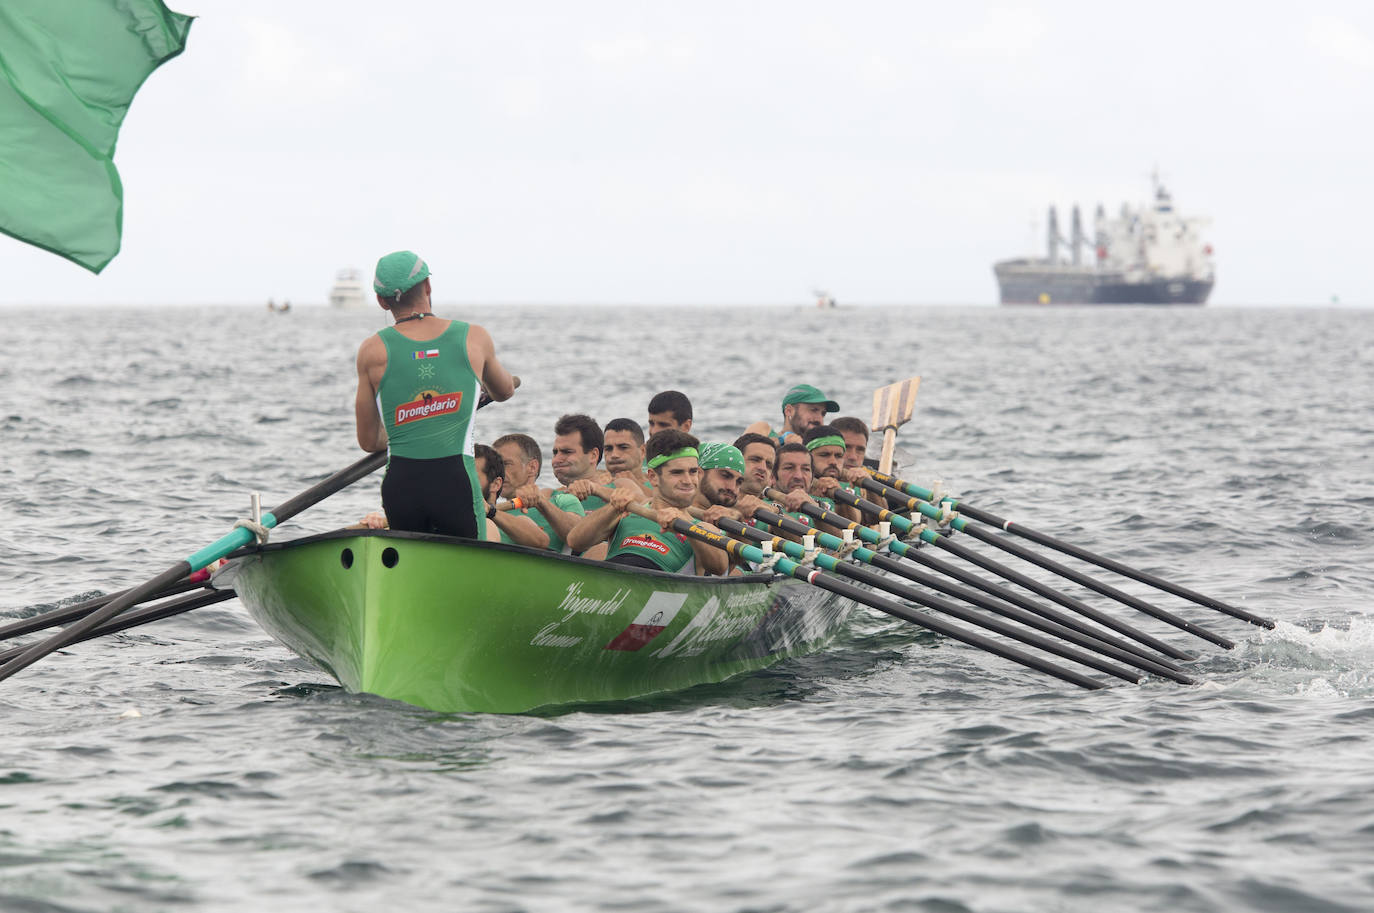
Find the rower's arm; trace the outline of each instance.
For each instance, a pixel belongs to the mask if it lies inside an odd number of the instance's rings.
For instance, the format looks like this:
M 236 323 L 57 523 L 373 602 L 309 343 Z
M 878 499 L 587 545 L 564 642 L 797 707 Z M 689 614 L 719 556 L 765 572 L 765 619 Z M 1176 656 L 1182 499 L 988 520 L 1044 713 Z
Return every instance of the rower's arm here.
M 492 519 L 500 531 L 505 533 L 514 544 L 537 549 L 546 549 L 550 546 L 548 534 L 532 519 L 516 511 L 504 511 L 498 510 Z
M 494 352 L 494 344 L 488 331 L 476 324 L 469 324 L 468 343 L 470 363 L 478 370 L 481 384 L 493 401 L 500 402 L 511 399 L 519 382 L 505 369 Z
M 565 510 L 558 505 L 552 493 L 543 493 L 539 508 L 557 536 L 566 543 L 570 533 L 584 517 L 586 512 L 580 513 Z
M 357 358 L 358 385 L 355 400 L 356 437 L 361 449 L 367 452 L 377 452 L 387 449 L 387 436 L 376 402 L 376 386 L 372 379 L 378 367 L 385 369 L 385 344 L 375 335 L 364 341 L 360 347 Z
M 698 576 L 727 576 L 730 571 L 730 561 L 727 552 L 716 546 L 698 540 L 694 538 L 688 538 L 695 556 L 695 564 Z
M 582 517 L 569 531 L 564 540 L 573 553 L 585 552 L 588 548 L 608 539 L 624 514 L 622 510 L 609 503 Z

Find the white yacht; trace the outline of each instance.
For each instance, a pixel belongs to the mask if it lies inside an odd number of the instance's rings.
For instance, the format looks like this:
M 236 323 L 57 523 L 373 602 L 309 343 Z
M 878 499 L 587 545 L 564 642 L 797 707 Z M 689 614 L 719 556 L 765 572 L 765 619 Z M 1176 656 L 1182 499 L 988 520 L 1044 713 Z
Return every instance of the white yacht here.
M 363 308 L 367 304 L 368 296 L 360 270 L 350 268 L 341 270 L 337 274 L 335 282 L 329 293 L 329 303 L 331 307 L 353 309 Z

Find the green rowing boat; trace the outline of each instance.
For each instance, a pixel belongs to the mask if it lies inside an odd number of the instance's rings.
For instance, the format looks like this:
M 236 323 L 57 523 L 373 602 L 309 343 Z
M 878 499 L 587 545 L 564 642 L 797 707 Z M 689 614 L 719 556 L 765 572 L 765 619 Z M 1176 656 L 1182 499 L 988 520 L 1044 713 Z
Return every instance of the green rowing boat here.
M 724 578 L 693 577 L 619 566 L 508 545 L 392 531 L 345 530 L 240 551 L 215 577 L 215 586 L 233 588 L 256 621 L 277 640 L 326 671 L 350 691 L 371 693 L 439 711 L 521 712 L 550 705 L 621 700 L 718 681 L 824 647 L 847 618 L 855 603 L 799 581 L 766 574 Z

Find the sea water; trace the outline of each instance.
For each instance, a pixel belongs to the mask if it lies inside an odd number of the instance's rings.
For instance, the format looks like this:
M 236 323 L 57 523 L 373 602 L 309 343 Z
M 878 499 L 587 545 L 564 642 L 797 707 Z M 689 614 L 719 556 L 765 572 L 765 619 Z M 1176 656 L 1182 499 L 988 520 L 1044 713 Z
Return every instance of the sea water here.
M 521 911 L 1337 911 L 1374 909 L 1374 464 L 1374 311 L 1326 309 L 966 308 L 439 308 L 485 324 L 522 386 L 514 399 L 481 412 L 479 438 L 527 431 L 547 450 L 556 418 L 567 411 L 644 420 L 648 397 L 665 388 L 688 393 L 702 439 L 731 440 L 749 421 L 778 418 L 781 393 L 797 381 L 817 384 L 849 414 L 868 417 L 874 387 L 920 374 L 915 418 L 900 431 L 902 475 L 1279 621 L 1271 632 L 1117 578 L 1121 587 L 1237 640 L 1228 652 L 1120 607 L 1118 614 L 1196 654 L 1191 688 L 1155 679 L 1090 693 L 886 617 L 862 612 L 829 650 L 728 682 L 627 703 L 513 715 L 442 714 L 340 689 L 329 677 L 265 636 L 235 600 L 62 651 L 0 684 L 0 910 L 47 911 Z M 259 490 L 270 508 L 358 458 L 353 429 L 356 348 L 384 314 L 221 308 L 9 310 L 0 321 L 0 616 L 4 620 L 143 581 L 225 533 Z M 274 541 L 341 526 L 378 507 L 378 477 L 368 478 L 274 530 Z

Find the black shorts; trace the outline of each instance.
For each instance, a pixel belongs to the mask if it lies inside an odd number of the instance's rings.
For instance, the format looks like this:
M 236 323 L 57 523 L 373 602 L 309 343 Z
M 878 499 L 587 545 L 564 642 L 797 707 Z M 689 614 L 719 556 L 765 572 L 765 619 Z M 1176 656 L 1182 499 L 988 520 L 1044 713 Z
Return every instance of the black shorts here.
M 644 568 L 662 571 L 662 567 L 647 557 L 642 555 L 632 554 L 621 554 L 606 559 L 606 563 L 612 563 L 626 566 Z
M 430 533 L 479 539 L 478 529 L 485 530 L 485 517 L 472 459 L 456 456 L 425 460 L 391 456 L 381 488 L 383 509 L 392 530 Z

